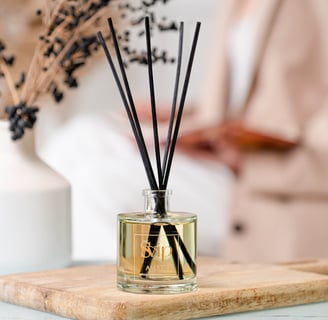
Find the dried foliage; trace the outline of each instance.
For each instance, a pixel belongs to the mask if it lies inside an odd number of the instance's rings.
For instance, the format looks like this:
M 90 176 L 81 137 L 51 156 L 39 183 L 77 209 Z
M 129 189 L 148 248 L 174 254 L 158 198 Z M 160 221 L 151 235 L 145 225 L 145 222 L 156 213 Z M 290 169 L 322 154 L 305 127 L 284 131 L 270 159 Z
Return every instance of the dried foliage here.
M 9 120 L 13 140 L 17 140 L 23 136 L 26 129 L 33 128 L 37 118 L 38 107 L 35 106 L 38 98 L 41 94 L 50 94 L 57 103 L 63 100 L 65 88 L 78 88 L 77 70 L 84 66 L 97 52 L 99 45 L 96 35 L 97 30 L 105 30 L 106 18 L 110 16 L 119 19 L 122 27 L 119 38 L 126 54 L 126 63 L 145 63 L 145 54 L 130 47 L 130 27 L 138 28 L 146 15 L 150 17 L 154 27 L 161 31 L 176 30 L 178 26 L 173 22 L 167 22 L 164 16 L 157 22 L 155 12 L 151 9 L 159 3 L 164 4 L 169 0 L 149 0 L 133 1 L 111 0 L 46 0 L 44 8 L 37 10 L 36 14 L 42 21 L 42 29 L 36 44 L 33 57 L 26 72 L 22 71 L 19 78 L 15 81 L 10 70 L 17 57 L 7 52 L 5 43 L 0 40 L 0 77 L 4 77 L 10 93 L 12 105 L 7 106 L 5 110 Z M 160 52 L 154 47 L 153 56 L 154 61 L 175 62 L 167 56 L 165 51 Z M 104 31 L 105 38 L 109 40 L 109 35 Z M 140 32 L 138 36 L 144 36 Z

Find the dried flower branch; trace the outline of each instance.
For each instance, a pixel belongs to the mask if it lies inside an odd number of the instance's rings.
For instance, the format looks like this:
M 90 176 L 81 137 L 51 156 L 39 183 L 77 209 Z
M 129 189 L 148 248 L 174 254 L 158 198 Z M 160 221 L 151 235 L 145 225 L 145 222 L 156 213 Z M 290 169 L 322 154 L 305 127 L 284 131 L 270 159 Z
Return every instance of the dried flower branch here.
M 148 14 L 159 31 L 177 30 L 174 22 L 165 23 L 165 18 L 157 22 L 152 7 L 159 3 L 166 4 L 169 0 L 145 0 L 133 1 L 139 5 L 132 6 L 129 1 L 113 0 L 46 0 L 44 8 L 37 10 L 36 14 L 42 19 L 42 30 L 37 42 L 32 60 L 27 73 L 21 72 L 19 80 L 15 82 L 10 71 L 10 67 L 15 61 L 15 55 L 4 54 L 6 47 L 0 40 L 0 76 L 4 76 L 11 95 L 12 105 L 5 108 L 9 121 L 13 140 L 19 139 L 24 135 L 25 129 L 32 128 L 37 119 L 36 114 L 39 110 L 34 105 L 41 94 L 49 93 L 57 103 L 62 102 L 65 88 L 76 88 L 79 84 L 76 73 L 97 52 L 99 45 L 95 32 L 101 28 L 100 21 L 106 23 L 106 18 L 109 14 L 107 10 L 111 10 L 111 16 L 119 16 L 124 26 L 123 31 L 119 36 L 119 40 L 124 49 L 126 56 L 126 64 L 131 63 L 146 64 L 146 52 L 139 52 L 129 46 L 131 31 L 124 28 L 131 25 L 135 28 L 140 25 L 144 16 Z M 174 59 L 170 59 L 165 51 L 160 52 L 155 47 L 152 53 L 153 61 L 174 62 Z M 109 40 L 109 34 L 104 31 L 105 38 Z M 138 36 L 144 36 L 139 31 Z

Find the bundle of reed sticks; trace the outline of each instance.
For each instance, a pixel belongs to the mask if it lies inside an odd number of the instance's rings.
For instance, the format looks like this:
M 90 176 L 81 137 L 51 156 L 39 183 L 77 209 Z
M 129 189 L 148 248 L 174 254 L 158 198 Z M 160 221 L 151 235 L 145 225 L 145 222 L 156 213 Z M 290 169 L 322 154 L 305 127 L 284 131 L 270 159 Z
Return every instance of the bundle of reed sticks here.
M 146 63 L 148 67 L 148 72 L 152 120 L 157 172 L 157 180 L 150 160 L 149 153 L 146 146 L 127 76 L 112 19 L 108 18 L 108 22 L 123 83 L 122 83 L 105 40 L 101 32 L 98 32 L 98 38 L 103 48 L 118 88 L 144 165 L 151 190 L 166 190 L 168 184 L 173 158 L 182 117 L 196 48 L 200 29 L 200 22 L 197 23 L 194 34 L 179 103 L 178 102 L 179 85 L 181 72 L 183 45 L 184 23 L 181 22 L 179 28 L 179 37 L 178 54 L 176 74 L 172 105 L 163 159 L 162 161 L 161 157 L 156 110 L 156 103 L 154 87 L 154 80 L 152 62 L 152 54 L 150 30 L 150 21 L 149 17 L 144 17 L 147 52 Z M 172 254 L 179 279 L 183 279 L 183 273 L 181 268 L 177 249 L 174 240 L 178 244 L 191 270 L 196 274 L 196 266 L 181 238 L 175 226 L 167 223 L 164 228 L 168 240 L 171 244 L 172 250 Z M 150 225 L 149 238 L 149 244 L 155 248 L 161 227 L 154 223 Z M 140 273 L 145 275 L 149 269 L 152 258 L 151 256 L 145 259 Z M 166 213 L 164 208 L 159 205 L 158 216 L 165 217 Z

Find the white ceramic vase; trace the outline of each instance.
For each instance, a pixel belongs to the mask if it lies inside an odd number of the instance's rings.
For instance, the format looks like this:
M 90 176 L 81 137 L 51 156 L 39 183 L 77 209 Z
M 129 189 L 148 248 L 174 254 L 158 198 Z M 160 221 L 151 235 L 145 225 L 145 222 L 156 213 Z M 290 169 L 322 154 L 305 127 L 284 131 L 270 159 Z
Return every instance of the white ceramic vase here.
M 35 147 L 34 130 L 28 130 L 22 139 L 15 142 L 11 141 L 8 129 L 8 122 L 0 119 L 0 274 L 44 270 L 64 267 L 70 264 L 71 260 L 71 212 L 70 185 L 66 180 L 42 161 L 36 153 Z

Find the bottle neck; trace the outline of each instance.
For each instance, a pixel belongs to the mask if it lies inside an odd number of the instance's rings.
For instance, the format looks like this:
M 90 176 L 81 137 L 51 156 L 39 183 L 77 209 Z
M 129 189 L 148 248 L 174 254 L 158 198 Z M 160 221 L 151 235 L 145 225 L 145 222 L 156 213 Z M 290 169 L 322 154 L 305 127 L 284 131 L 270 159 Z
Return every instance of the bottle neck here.
M 150 215 L 158 217 L 158 216 L 162 217 L 166 215 L 169 210 L 169 197 L 172 193 L 171 190 L 144 190 L 143 193 L 145 201 L 145 211 L 146 215 Z
M 24 157 L 29 157 L 33 158 L 37 157 L 35 145 L 35 137 L 34 130 L 26 130 L 24 136 L 20 139 L 15 141 L 11 140 L 10 135 L 9 128 L 9 124 L 7 120 L 0 120 L 0 157 L 5 157 L 9 156 L 14 158 L 13 159 Z

